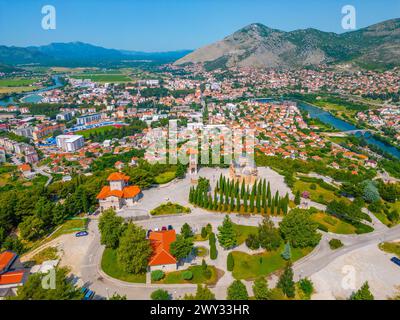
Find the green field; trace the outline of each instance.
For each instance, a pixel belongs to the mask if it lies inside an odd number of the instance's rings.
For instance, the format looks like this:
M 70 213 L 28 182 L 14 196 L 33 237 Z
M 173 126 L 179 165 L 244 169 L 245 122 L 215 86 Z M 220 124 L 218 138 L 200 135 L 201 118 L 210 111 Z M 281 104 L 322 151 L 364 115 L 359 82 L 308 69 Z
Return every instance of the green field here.
M 0 87 L 26 87 L 38 81 L 38 79 L 31 79 L 17 78 L 13 78 L 11 79 L 1 79 L 0 82 Z
M 354 226 L 335 217 L 327 214 L 325 213 L 320 212 L 312 215 L 312 220 L 323 226 L 327 228 L 329 232 L 340 234 L 355 234 L 356 230 Z
M 116 250 L 108 248 L 107 247 L 104 251 L 102 258 L 101 265 L 102 270 L 108 275 L 113 278 L 128 282 L 137 283 L 146 283 L 146 273 L 138 274 L 133 274 L 125 272 L 119 265 L 117 261 L 117 255 Z
M 94 82 L 107 82 L 111 83 L 126 82 L 131 82 L 132 80 L 131 78 L 126 75 L 120 74 L 102 74 L 97 73 L 93 74 L 84 74 L 72 75 L 71 78 L 78 79 L 89 79 Z
M 105 126 L 103 127 L 95 128 L 87 130 L 81 131 L 76 132 L 76 134 L 78 134 L 84 136 L 85 138 L 89 138 L 90 134 L 97 134 L 102 133 L 115 128 L 114 126 Z
M 234 251 L 232 253 L 234 260 L 234 268 L 232 274 L 234 278 L 239 279 L 252 280 L 262 276 L 266 276 L 281 269 L 286 265 L 287 261 L 281 257 L 284 247 L 283 243 L 278 250 L 269 252 L 267 251 L 261 254 L 250 255 L 244 252 Z M 314 248 L 292 248 L 291 252 L 292 256 L 292 262 L 296 261 L 310 253 Z
M 166 273 L 165 277 L 162 280 L 153 282 L 153 283 L 168 284 L 182 284 L 186 283 L 191 284 L 204 284 L 211 285 L 215 284 L 222 275 L 223 271 L 219 270 L 213 266 L 206 267 L 211 271 L 211 277 L 208 279 L 205 277 L 201 265 L 197 266 L 192 266 L 185 270 L 176 271 L 172 272 Z M 193 273 L 193 278 L 190 280 L 183 280 L 182 273 L 187 270 Z

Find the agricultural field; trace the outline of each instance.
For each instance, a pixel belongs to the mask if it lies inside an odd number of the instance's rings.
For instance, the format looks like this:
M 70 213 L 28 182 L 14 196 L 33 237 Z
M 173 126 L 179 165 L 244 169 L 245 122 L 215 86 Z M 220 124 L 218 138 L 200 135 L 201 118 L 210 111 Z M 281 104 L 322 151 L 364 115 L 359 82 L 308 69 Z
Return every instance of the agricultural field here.
M 33 84 L 39 80 L 36 78 L 29 79 L 21 78 L 12 78 L 10 79 L 0 79 L 0 87 L 24 87 L 29 86 Z

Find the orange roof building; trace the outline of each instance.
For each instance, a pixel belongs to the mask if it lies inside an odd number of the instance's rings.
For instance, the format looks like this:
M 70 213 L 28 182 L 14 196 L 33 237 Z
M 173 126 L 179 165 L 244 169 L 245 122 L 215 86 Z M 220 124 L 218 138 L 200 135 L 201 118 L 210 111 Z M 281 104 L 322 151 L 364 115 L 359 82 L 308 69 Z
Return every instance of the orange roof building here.
M 23 284 L 27 277 L 28 273 L 27 269 L 18 268 L 15 264 L 16 264 L 17 256 L 14 252 L 8 251 L 0 253 L 0 289 L 14 288 Z
M 130 186 L 128 185 L 130 177 L 122 173 L 118 172 L 113 172 L 115 173 L 110 174 L 107 180 L 109 182 L 109 186 L 104 186 L 101 190 L 97 197 L 100 207 L 100 212 L 108 209 L 120 210 L 123 206 L 133 206 L 136 201 L 138 201 L 142 193 L 140 187 L 136 186 Z
M 169 230 L 167 231 L 154 231 L 149 234 L 149 238 L 151 245 L 153 249 L 153 253 L 149 261 L 148 265 L 154 269 L 160 268 L 164 269 L 169 267 L 176 268 L 177 259 L 170 253 L 170 244 L 176 240 L 176 234 L 175 230 Z

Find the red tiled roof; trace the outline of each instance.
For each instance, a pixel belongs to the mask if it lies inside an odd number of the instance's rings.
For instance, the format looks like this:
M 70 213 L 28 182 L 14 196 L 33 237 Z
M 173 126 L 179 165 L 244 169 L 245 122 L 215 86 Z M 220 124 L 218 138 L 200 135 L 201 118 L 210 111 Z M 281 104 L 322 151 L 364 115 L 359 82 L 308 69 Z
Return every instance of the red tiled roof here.
M 14 271 L 10 272 L 0 275 L 0 285 L 4 285 L 15 284 L 21 283 L 23 280 L 23 276 L 24 278 L 25 271 L 20 270 L 18 271 Z
M 106 199 L 107 197 L 114 196 L 120 198 L 133 198 L 138 195 L 141 191 L 141 189 L 137 186 L 132 186 L 124 187 L 123 190 L 112 190 L 111 191 L 110 186 L 104 186 L 100 192 L 97 197 L 97 199 Z
M 108 178 L 107 177 L 107 181 L 121 181 L 121 180 L 125 181 L 129 181 L 130 177 L 122 173 L 118 172 L 113 172 L 115 173 L 110 174 Z
M 15 258 L 16 256 L 16 254 L 10 251 L 6 251 L 0 254 L 0 273 L 4 271 Z
M 150 266 L 162 265 L 171 264 L 176 264 L 177 260 L 170 252 L 170 244 L 176 240 L 176 235 L 175 230 L 170 230 L 166 231 L 155 231 L 150 233 L 149 238 L 151 245 L 153 249 L 153 254 L 149 262 Z

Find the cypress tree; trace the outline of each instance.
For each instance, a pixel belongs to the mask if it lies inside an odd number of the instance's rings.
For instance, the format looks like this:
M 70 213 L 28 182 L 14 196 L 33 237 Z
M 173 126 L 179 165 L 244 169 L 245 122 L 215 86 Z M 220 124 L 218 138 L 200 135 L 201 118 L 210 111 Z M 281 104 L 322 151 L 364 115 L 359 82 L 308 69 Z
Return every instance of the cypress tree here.
M 261 212 L 261 208 L 260 201 L 261 200 L 260 197 L 261 197 L 259 192 L 257 192 L 256 197 L 256 205 L 257 213 L 260 213 Z
M 250 202 L 249 206 L 251 214 L 252 213 L 254 213 L 254 196 L 255 198 L 253 191 L 250 195 Z
M 262 200 L 262 207 L 265 214 L 267 206 L 266 191 L 266 181 L 267 180 L 263 179 L 262 192 L 262 196 L 261 194 Z
M 235 207 L 235 198 L 233 193 L 231 196 L 230 207 L 230 211 L 234 211 Z
M 241 199 L 245 198 L 244 197 L 244 195 L 246 191 L 244 179 L 242 182 L 240 196 L 241 194 Z
M 300 191 L 298 190 L 296 193 L 295 197 L 294 202 L 296 205 L 300 205 L 301 201 L 300 195 Z
M 248 211 L 248 194 L 246 191 L 244 194 L 243 200 L 244 212 L 247 213 Z
M 267 203 L 268 207 L 271 207 L 271 193 L 270 182 L 268 182 L 267 191 L 267 195 L 268 205 Z
M 240 200 L 240 194 L 238 193 L 236 197 L 236 210 L 239 214 L 240 212 L 241 203 Z

